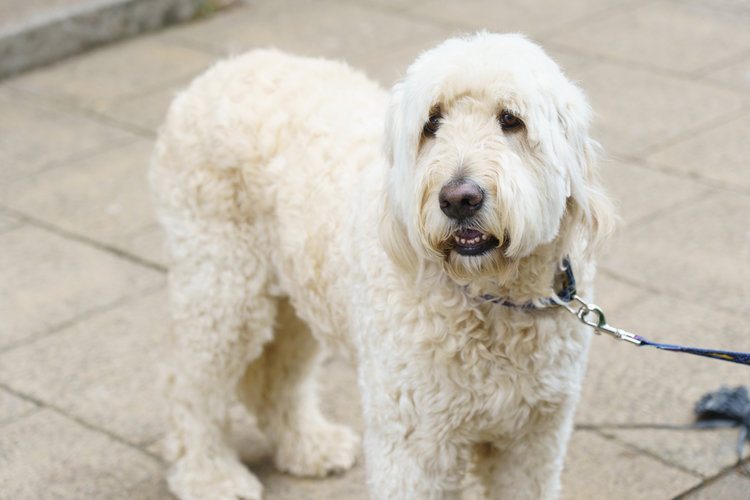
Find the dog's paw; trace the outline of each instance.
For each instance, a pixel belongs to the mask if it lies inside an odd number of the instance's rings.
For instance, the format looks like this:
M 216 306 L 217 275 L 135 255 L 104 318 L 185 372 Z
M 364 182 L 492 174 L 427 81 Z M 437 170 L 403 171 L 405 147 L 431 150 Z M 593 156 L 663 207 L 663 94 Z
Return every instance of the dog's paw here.
M 283 442 L 278 444 L 275 454 L 275 465 L 280 470 L 297 476 L 316 477 L 323 477 L 331 474 L 344 472 L 355 465 L 360 445 L 360 439 L 358 435 L 346 426 L 338 425 L 323 421 L 312 425 L 306 425 L 303 431 L 291 432 L 285 436 Z
M 182 500 L 262 500 L 263 487 L 254 475 L 238 461 L 232 458 L 223 458 L 211 457 L 200 460 L 184 458 L 173 465 L 168 478 L 168 483 L 171 491 Z

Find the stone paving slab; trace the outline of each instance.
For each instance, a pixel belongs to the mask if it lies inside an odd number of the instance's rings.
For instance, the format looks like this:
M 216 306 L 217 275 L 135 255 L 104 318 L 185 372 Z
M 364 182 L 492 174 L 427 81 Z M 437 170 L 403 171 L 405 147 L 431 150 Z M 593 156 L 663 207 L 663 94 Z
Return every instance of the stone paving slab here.
M 26 399 L 21 398 L 4 389 L 0 389 L 0 428 L 4 424 L 33 411 L 38 408 L 36 404 Z
M 161 274 L 83 244 L 34 227 L 24 226 L 0 235 L 0 277 L 0 316 L 3 320 L 0 324 L 0 350 L 43 334 L 83 316 L 111 306 L 124 299 L 159 285 L 164 280 Z
M 150 443 L 163 433 L 165 421 L 163 399 L 157 383 L 160 379 L 159 362 L 167 354 L 162 341 L 167 337 L 166 297 L 160 292 L 125 303 L 121 306 L 78 323 L 59 332 L 50 338 L 28 344 L 0 355 L 0 381 L 17 392 L 25 394 L 117 435 L 123 440 L 137 445 Z
M 736 445 L 739 431 L 735 429 L 716 429 L 700 431 L 690 430 L 648 429 L 611 429 L 604 427 L 600 431 L 603 435 L 614 437 L 620 442 L 628 444 L 637 449 L 646 451 L 652 456 L 656 456 L 668 463 L 677 465 L 683 470 L 688 471 L 706 478 L 713 478 L 737 463 Z M 744 456 L 750 455 L 747 451 Z
M 750 56 L 746 56 L 736 62 L 722 68 L 716 68 L 706 72 L 705 77 L 705 81 L 715 82 L 727 85 L 728 87 L 743 91 L 750 93 Z
M 0 210 L 0 233 L 2 233 L 18 227 L 22 224 L 21 220 L 17 217 L 4 212 Z
M 170 37 L 188 45 L 206 48 L 218 55 L 234 54 L 249 48 L 267 47 L 271 46 L 303 55 L 332 57 L 353 61 L 376 50 L 393 49 L 442 30 L 433 24 L 380 9 L 374 9 L 365 4 L 327 0 L 306 0 L 293 2 L 286 1 L 253 3 L 245 12 L 238 11 L 228 19 L 216 18 L 207 22 L 178 28 L 170 32 Z
M 5 88 L 0 88 L 0 163 L 0 182 L 5 183 L 67 162 L 74 161 L 110 147 L 132 141 L 135 136 L 124 130 L 107 126 L 79 112 L 43 104 L 22 98 Z
M 750 114 L 744 114 L 738 118 L 731 119 L 660 150 L 648 156 L 648 161 L 688 175 L 717 182 L 731 188 L 743 188 L 750 193 L 750 170 L 748 160 L 750 156 Z
M 472 0 L 457 2 L 443 2 L 439 0 L 430 0 L 410 7 L 409 12 L 416 16 L 437 21 L 444 24 L 455 25 L 470 31 L 484 29 L 501 32 L 521 32 L 536 36 L 543 35 L 565 26 L 591 18 L 597 19 L 609 11 L 616 11 L 620 8 L 639 3 L 631 0 L 609 0 L 605 2 L 594 0 L 573 0 L 565 2 L 564 8 L 554 8 L 550 2 L 543 0 L 533 0 L 521 2 L 506 2 L 500 6 L 492 0 Z
M 351 66 L 363 69 L 368 76 L 381 84 L 384 88 L 389 89 L 404 76 L 408 65 L 415 60 L 418 55 L 424 51 L 453 36 L 462 35 L 463 29 L 436 27 L 435 30 L 420 38 L 412 38 L 409 43 L 399 46 L 387 51 L 381 51 L 363 56 L 357 60 L 350 61 Z
M 701 482 L 698 477 L 668 466 L 590 431 L 575 431 L 571 440 L 562 479 L 563 489 L 562 500 L 602 499 L 613 500 L 651 500 L 673 498 L 686 489 L 697 486 Z
M 736 500 L 748 498 L 748 492 L 750 492 L 750 478 L 737 474 L 739 473 L 731 472 L 723 477 L 711 483 L 704 488 L 689 494 L 682 498 L 682 500 L 714 500 L 719 499 Z
M 716 194 L 700 201 L 675 209 L 639 226 L 623 228 L 613 241 L 601 264 L 639 283 L 681 297 L 686 297 L 714 308 L 732 311 L 739 317 L 750 318 L 750 303 L 747 299 L 750 294 L 750 228 L 747 217 L 750 212 L 750 197 Z M 738 347 L 748 344 L 737 337 Z M 707 324 L 706 333 L 716 329 Z
M 616 64 L 608 61 L 596 61 L 576 73 L 581 85 L 590 97 L 594 113 L 594 136 L 598 138 L 609 153 L 630 156 L 636 156 L 670 140 L 705 130 L 708 123 L 713 126 L 736 114 L 745 104 L 744 98 L 735 92 L 671 76 L 657 74 L 649 70 Z M 700 116 L 700 122 L 696 124 L 696 116 Z
M 132 499 L 131 489 L 139 487 L 143 482 L 161 476 L 161 467 L 155 459 L 88 428 L 51 410 L 43 410 L 1 427 L 0 433 L 0 499 L 6 500 L 31 499 L 79 500 L 85 498 Z
M 153 145 L 153 140 L 137 139 L 132 142 L 51 170 L 43 175 L 31 176 L 0 186 L 0 198 L 5 206 L 67 231 L 118 247 L 132 247 L 131 237 L 152 226 L 156 223 L 146 176 Z
M 165 269 L 168 261 L 166 253 L 165 235 L 160 225 L 154 224 L 143 229 L 127 235 L 123 239 L 120 244 L 127 252 L 140 257 Z
M 82 108 L 98 110 L 104 108 L 114 101 L 172 84 L 176 81 L 183 81 L 206 69 L 215 58 L 204 52 L 166 42 L 161 35 L 151 35 L 109 47 L 105 47 L 60 63 L 13 78 L 6 83 L 10 87 L 34 95 L 78 106 Z
M 603 273 L 598 273 L 595 280 L 594 292 L 595 294 L 591 300 L 595 301 L 608 311 L 607 319 L 611 310 L 613 320 L 618 317 L 617 311 L 627 310 L 633 304 L 641 301 L 645 290 Z
M 648 66 L 659 71 L 673 71 L 687 73 L 699 73 L 744 53 L 750 46 L 750 32 L 747 28 L 750 17 L 731 17 L 703 9 L 678 1 L 648 3 L 630 10 L 614 13 L 606 19 L 597 19 L 579 24 L 553 36 L 549 41 L 571 47 L 582 53 L 607 56 L 638 66 Z
M 181 81 L 176 84 L 144 93 L 106 103 L 100 110 L 102 114 L 112 119 L 135 126 L 151 133 L 155 134 L 159 127 L 164 122 L 169 105 L 179 91 L 183 90 L 190 81 L 187 77 L 185 81 Z
M 601 176 L 604 186 L 614 202 L 623 227 L 643 221 L 678 206 L 701 199 L 715 191 L 694 180 L 676 177 L 644 166 L 644 162 L 631 162 L 605 157 L 601 162 Z
M 150 479 L 132 488 L 129 492 L 131 498 L 141 500 L 175 500 L 176 498 L 169 492 L 166 480 L 162 477 L 155 477 L 157 478 Z

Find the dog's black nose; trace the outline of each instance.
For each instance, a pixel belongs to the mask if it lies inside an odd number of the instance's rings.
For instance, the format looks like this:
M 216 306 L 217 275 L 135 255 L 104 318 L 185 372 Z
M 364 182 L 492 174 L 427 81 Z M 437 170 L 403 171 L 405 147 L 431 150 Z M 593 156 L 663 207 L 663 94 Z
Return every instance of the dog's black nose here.
M 471 216 L 481 208 L 483 201 L 483 192 L 477 184 L 469 180 L 461 179 L 450 181 L 450 182 L 443 186 L 439 194 L 439 201 L 441 209 L 447 216 L 453 219 L 462 219 Z

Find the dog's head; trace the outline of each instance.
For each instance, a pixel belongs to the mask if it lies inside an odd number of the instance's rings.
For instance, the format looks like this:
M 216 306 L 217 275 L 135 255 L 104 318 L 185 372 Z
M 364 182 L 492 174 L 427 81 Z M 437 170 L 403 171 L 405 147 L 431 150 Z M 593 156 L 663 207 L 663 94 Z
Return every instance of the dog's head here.
M 388 182 L 387 201 L 381 228 L 382 241 L 393 261 L 413 271 L 426 262 L 439 262 L 454 279 L 465 279 L 496 274 L 508 265 L 553 245 L 561 256 L 574 243 L 593 247 L 611 228 L 610 206 L 594 178 L 594 143 L 588 137 L 590 109 L 582 92 L 565 77 L 557 65 L 538 46 L 519 35 L 479 34 L 470 37 L 451 39 L 420 56 L 408 70 L 405 79 L 394 86 L 386 123 L 386 154 L 391 163 Z

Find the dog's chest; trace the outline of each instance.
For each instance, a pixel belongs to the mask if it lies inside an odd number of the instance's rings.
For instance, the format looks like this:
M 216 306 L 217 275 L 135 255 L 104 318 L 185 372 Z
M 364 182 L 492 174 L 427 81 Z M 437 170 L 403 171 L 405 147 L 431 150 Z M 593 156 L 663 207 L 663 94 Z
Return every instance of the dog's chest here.
M 452 421 L 461 422 L 456 431 L 472 439 L 479 438 L 497 440 L 517 435 L 534 422 L 559 413 L 578 393 L 588 343 L 577 326 L 566 321 L 558 321 L 557 316 L 547 315 L 532 319 L 526 318 L 518 319 L 511 315 L 511 320 L 496 320 L 486 326 L 486 336 L 481 336 L 474 332 L 475 338 L 468 339 L 445 365 L 443 371 L 446 392 L 453 393 L 453 402 L 446 398 L 445 411 L 453 416 Z

